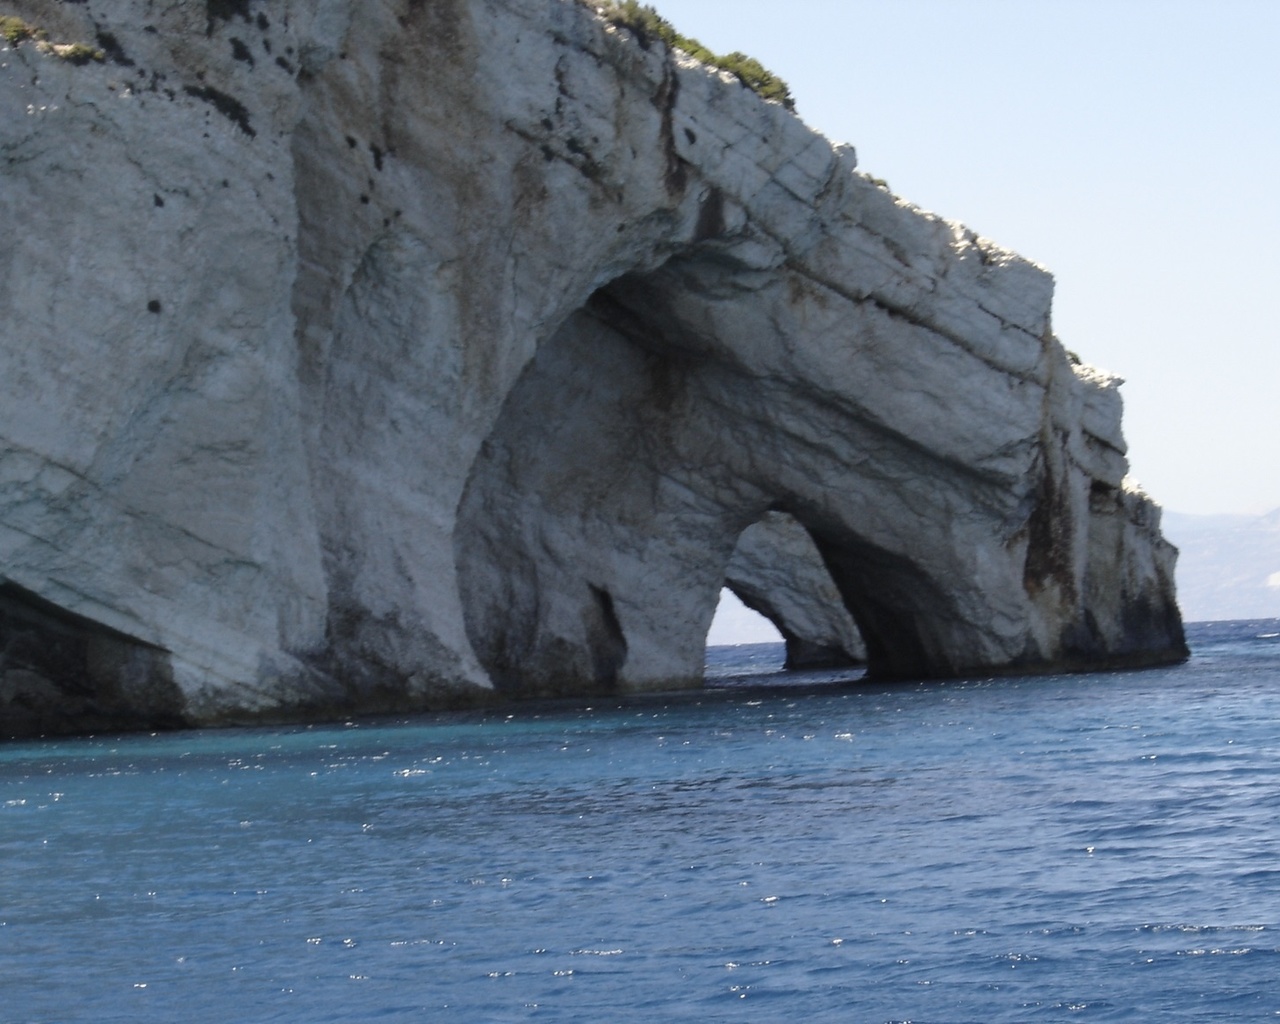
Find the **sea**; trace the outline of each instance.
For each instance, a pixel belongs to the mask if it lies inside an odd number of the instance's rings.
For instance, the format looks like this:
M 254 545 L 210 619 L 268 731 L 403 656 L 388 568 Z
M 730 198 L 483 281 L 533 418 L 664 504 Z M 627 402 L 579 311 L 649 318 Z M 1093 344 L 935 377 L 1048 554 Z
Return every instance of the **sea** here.
M 358 1022 L 381 1021 L 786 1022 L 1257 1021 L 1280 1017 L 1280 619 L 1191 624 L 1191 660 L 1174 667 L 1129 672 L 872 684 L 847 673 L 781 674 L 781 645 L 710 649 L 708 689 L 694 693 L 523 705 L 502 710 L 297 727 L 104 736 L 0 744 L 0 1022 Z

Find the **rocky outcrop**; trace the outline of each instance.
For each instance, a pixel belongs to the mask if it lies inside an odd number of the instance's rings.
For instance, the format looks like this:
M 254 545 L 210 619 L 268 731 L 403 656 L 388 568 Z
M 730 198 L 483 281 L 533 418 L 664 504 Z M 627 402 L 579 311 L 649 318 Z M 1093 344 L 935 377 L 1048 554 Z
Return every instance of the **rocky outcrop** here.
M 0 51 L 0 208 L 8 233 L 0 254 L 0 574 L 17 609 L 7 620 L 108 638 L 129 668 L 110 707 L 196 724 L 444 706 L 503 695 L 698 685 L 704 639 L 738 536 L 771 511 L 787 513 L 810 535 L 880 677 L 1150 664 L 1185 655 L 1157 507 L 1126 484 L 1117 382 L 1071 361 L 1051 333 L 1049 274 L 961 227 L 913 208 L 856 171 L 854 157 L 725 76 L 609 24 L 576 0 L 249 0 L 193 2 L 23 0 L 9 6 L 57 45 L 16 44 Z M 5 653 L 0 723 L 39 719 L 80 681 Z M 99 48 L 102 60 L 66 60 L 56 45 Z

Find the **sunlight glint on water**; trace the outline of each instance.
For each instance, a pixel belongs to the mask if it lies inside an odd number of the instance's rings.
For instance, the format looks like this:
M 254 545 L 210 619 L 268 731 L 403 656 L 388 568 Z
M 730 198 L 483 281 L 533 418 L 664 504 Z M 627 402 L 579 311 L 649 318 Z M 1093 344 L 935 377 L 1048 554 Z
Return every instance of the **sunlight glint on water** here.
M 1196 628 L 1191 664 L 1149 672 L 786 692 L 732 687 L 694 696 L 338 727 L 173 734 L 0 745 L 0 943 L 6 971 L 0 1015 L 6 1021 L 696 1020 L 967 1021 L 1080 1020 L 1259 1020 L 1280 1012 L 1280 632 L 1275 621 Z

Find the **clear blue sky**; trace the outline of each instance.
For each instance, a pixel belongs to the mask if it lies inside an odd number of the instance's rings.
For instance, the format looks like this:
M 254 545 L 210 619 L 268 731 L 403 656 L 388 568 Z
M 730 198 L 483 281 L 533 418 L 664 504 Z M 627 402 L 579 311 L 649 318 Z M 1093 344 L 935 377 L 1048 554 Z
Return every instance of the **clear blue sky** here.
M 1280 318 L 1275 303 L 1280 251 L 1280 0 L 653 0 L 661 14 L 716 52 L 747 51 L 790 83 L 800 116 L 828 137 L 855 145 L 862 170 L 887 180 L 895 192 L 922 207 L 952 218 L 1046 266 L 1057 280 L 1054 322 L 1059 338 L 1086 361 L 1123 376 L 1132 473 L 1162 505 L 1185 513 L 1260 512 L 1280 506 Z

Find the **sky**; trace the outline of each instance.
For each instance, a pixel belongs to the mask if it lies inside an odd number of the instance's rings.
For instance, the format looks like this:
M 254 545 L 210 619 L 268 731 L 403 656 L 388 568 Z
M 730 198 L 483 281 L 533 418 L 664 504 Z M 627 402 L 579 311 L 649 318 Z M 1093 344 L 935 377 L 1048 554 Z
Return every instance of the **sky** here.
M 1062 343 L 1090 363 L 1122 376 L 1131 475 L 1165 508 L 1184 513 L 1262 513 L 1280 506 L 1280 318 L 1272 306 L 1280 264 L 1280 0 L 787 0 L 649 0 L 681 31 L 718 52 L 748 52 L 790 84 L 798 115 L 833 141 L 855 145 L 861 170 L 886 180 L 898 196 L 969 227 L 1051 270 L 1056 280 L 1053 323 Z M 723 608 L 709 641 L 739 643 L 737 621 L 760 624 Z

